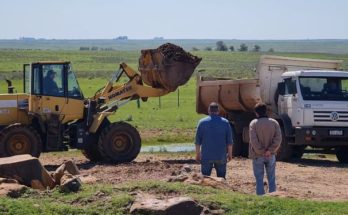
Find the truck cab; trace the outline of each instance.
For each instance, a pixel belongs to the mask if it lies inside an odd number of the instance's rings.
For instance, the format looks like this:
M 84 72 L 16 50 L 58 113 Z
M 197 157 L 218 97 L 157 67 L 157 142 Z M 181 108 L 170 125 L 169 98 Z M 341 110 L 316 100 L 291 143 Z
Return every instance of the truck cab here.
M 343 163 L 348 163 L 348 72 L 340 71 L 342 60 L 330 60 L 297 58 L 266 55 L 262 56 L 256 69 L 256 78 L 250 79 L 215 78 L 199 75 L 197 81 L 196 112 L 206 114 L 210 102 L 218 102 L 222 110 L 221 114 L 229 120 L 232 126 L 235 139 L 233 149 L 234 156 L 248 156 L 249 130 L 249 124 L 255 118 L 254 107 L 259 101 L 267 104 L 268 116 L 278 121 L 282 130 L 282 143 L 277 155 L 278 160 L 286 161 L 295 158 L 299 158 L 304 154 L 304 150 L 308 145 L 315 149 L 310 152 L 336 153 L 338 160 Z
M 338 159 L 343 160 L 345 156 L 340 156 L 338 151 L 342 150 L 343 146 L 347 146 L 348 136 L 348 129 L 347 125 L 348 119 L 348 72 L 338 71 L 316 70 L 303 70 L 299 71 L 293 71 L 282 73 L 283 82 L 278 84 L 279 97 L 277 102 L 278 108 L 278 114 L 284 118 L 289 118 L 291 122 L 291 128 L 288 132 L 289 144 L 297 146 L 305 146 L 318 147 L 326 149 L 335 148 Z

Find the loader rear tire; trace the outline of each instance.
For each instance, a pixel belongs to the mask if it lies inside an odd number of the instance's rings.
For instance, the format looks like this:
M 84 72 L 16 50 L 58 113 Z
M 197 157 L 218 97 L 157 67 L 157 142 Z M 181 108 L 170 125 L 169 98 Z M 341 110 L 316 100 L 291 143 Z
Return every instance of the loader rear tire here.
M 119 163 L 130 162 L 134 160 L 140 152 L 141 144 L 141 140 L 140 136 L 138 132 L 134 127 L 127 123 L 123 122 L 118 122 L 112 124 L 103 130 L 98 143 L 99 151 L 105 160 L 114 163 Z
M 33 128 L 29 126 L 20 124 L 19 122 L 14 124 L 10 125 L 3 129 L 0 133 L 0 157 L 6 157 L 16 155 L 25 154 L 29 154 L 35 157 L 39 157 L 41 153 L 42 149 L 42 142 L 40 136 L 37 131 Z

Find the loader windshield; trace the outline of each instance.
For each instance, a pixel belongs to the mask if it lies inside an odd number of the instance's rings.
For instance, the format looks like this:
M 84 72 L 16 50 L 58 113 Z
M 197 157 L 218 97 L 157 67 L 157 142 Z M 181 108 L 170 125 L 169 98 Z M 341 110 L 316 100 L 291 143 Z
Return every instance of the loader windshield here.
M 70 69 L 69 68 L 68 75 L 68 97 L 72 98 L 76 98 L 78 99 L 83 98 L 82 92 L 81 91 L 77 80 L 74 72 Z
M 330 101 L 328 100 L 335 101 L 348 101 L 348 77 L 301 77 L 299 80 L 301 93 L 304 100 L 315 100 Z

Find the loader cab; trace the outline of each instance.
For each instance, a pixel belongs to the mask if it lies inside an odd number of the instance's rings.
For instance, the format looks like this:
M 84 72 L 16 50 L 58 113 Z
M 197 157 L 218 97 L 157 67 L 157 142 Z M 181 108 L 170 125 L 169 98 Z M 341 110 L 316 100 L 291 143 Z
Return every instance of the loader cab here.
M 64 62 L 57 61 L 53 62 L 37 62 L 30 64 L 25 64 L 23 69 L 24 93 L 29 94 L 29 112 L 37 114 L 47 122 L 53 115 L 57 117 L 62 124 L 75 120 L 81 119 L 83 116 L 84 102 L 84 97 L 80 88 L 76 77 L 71 67 L 70 62 Z
M 24 84 L 24 93 L 42 96 L 64 97 L 69 98 L 75 99 L 79 99 L 83 100 L 84 98 L 79 86 L 78 82 L 69 62 L 36 62 L 38 63 L 26 64 L 24 66 L 24 78 L 23 76 Z

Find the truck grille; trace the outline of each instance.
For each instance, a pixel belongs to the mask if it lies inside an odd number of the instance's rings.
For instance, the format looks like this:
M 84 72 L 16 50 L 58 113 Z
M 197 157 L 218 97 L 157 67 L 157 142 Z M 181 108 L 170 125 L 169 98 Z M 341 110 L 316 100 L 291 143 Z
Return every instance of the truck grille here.
M 314 121 L 317 122 L 348 122 L 348 111 L 314 111 Z

